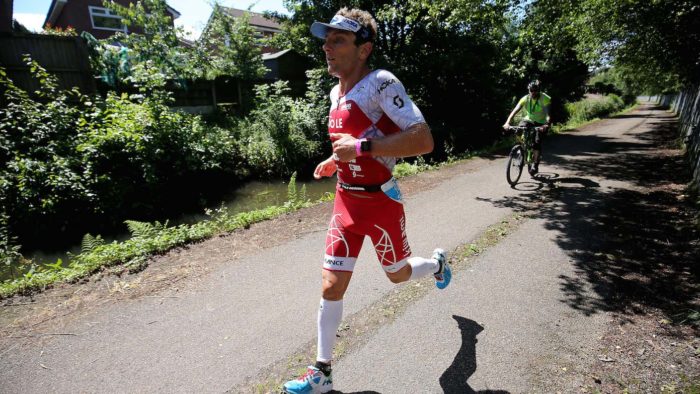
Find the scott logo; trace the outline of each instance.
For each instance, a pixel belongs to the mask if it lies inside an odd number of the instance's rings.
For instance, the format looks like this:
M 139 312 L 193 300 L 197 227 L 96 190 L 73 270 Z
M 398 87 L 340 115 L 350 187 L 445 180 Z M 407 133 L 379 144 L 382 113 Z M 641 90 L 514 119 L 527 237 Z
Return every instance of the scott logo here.
M 393 104 L 399 108 L 403 108 L 404 104 L 404 102 L 399 95 L 396 95 L 393 99 Z

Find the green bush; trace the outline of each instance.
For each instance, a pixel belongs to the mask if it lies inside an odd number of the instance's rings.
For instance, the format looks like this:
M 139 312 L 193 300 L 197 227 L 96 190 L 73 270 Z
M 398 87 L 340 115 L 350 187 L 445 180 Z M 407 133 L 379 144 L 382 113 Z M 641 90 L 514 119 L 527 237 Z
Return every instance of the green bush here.
M 278 81 L 271 85 L 260 85 L 256 87 L 256 106 L 249 116 L 239 122 L 237 131 L 242 155 L 254 174 L 264 175 L 287 176 L 303 167 L 312 159 L 319 157 L 323 127 L 319 124 L 327 114 L 321 114 L 317 105 L 309 100 L 292 98 L 287 95 L 290 90 L 286 81 Z
M 327 115 L 327 81 L 318 70 L 309 72 L 309 91 L 305 98 L 290 98 L 285 81 L 257 87 L 257 106 L 245 119 L 227 118 L 217 124 L 205 121 L 199 116 L 173 111 L 169 108 L 170 96 L 163 88 L 165 81 L 159 70 L 145 62 L 133 68 L 134 82 L 140 93 L 130 95 L 109 93 L 105 98 L 86 96 L 76 90 L 66 91 L 58 89 L 55 78 L 33 61 L 26 59 L 33 74 L 41 84 L 41 89 L 32 96 L 15 85 L 0 68 L 0 89 L 4 89 L 0 111 L 0 212 L 6 219 L 1 227 L 7 234 L 4 250 L 7 256 L 14 256 L 17 243 L 29 248 L 62 247 L 69 238 L 75 239 L 86 232 L 113 231 L 126 219 L 151 220 L 181 211 L 185 203 L 192 209 L 204 201 L 208 193 L 220 192 L 250 176 L 286 176 L 315 164 L 323 153 L 321 141 L 327 142 L 324 131 Z
M 578 124 L 614 113 L 620 111 L 625 108 L 625 103 L 619 96 L 612 94 L 598 98 L 591 98 L 578 101 L 571 103 L 566 103 L 565 108 L 568 115 L 569 123 Z
M 108 95 L 106 99 L 86 96 L 76 90 L 66 91 L 58 89 L 55 78 L 33 61 L 26 59 L 34 76 L 41 84 L 41 89 L 32 96 L 15 85 L 0 68 L 0 89 L 4 89 L 0 114 L 0 197 L 9 235 L 18 237 L 20 244 L 45 247 L 47 235 L 59 232 L 62 228 L 87 231 L 90 222 L 117 223 L 145 212 L 151 214 L 161 212 L 166 202 L 172 206 L 185 197 L 172 194 L 180 192 L 196 193 L 200 183 L 214 179 L 239 179 L 246 174 L 246 166 L 242 165 L 238 145 L 231 130 L 205 123 L 201 117 L 172 111 L 168 108 L 169 96 L 158 88 L 162 81 L 150 79 L 159 86 L 141 85 L 142 91 L 149 91 L 149 95 Z

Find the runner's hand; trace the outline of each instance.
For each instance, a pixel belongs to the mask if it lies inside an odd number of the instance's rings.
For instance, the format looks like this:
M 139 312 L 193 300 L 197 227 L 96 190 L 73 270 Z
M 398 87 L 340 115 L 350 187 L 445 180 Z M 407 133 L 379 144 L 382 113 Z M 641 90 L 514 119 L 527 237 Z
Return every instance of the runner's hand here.
M 502 127 L 503 127 L 504 131 L 508 131 L 510 126 L 508 123 L 504 123 Z
M 338 160 L 342 162 L 347 162 L 352 160 L 356 158 L 357 156 L 355 145 L 357 139 L 349 134 L 341 133 L 331 133 L 330 137 L 333 142 L 333 151 L 335 157 L 336 155 Z
M 335 162 L 333 158 L 329 158 L 318 164 L 314 172 L 314 179 L 320 179 L 323 177 L 329 177 L 333 175 L 336 171 L 337 167 Z

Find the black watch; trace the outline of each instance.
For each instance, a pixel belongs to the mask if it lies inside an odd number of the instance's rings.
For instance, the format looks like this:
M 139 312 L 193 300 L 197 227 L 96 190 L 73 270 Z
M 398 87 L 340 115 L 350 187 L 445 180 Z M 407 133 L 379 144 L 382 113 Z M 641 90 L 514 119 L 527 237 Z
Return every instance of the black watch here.
M 365 139 L 360 142 L 360 151 L 364 153 L 364 152 L 368 153 L 371 152 L 371 139 Z

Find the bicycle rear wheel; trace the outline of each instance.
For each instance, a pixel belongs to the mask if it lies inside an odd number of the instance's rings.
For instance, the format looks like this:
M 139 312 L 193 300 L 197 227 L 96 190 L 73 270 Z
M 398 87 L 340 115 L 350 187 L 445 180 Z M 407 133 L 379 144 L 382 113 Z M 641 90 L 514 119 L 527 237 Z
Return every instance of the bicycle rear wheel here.
M 524 151 L 521 145 L 515 145 L 511 150 L 507 164 L 506 175 L 507 181 L 511 186 L 515 186 L 520 178 L 525 162 Z

